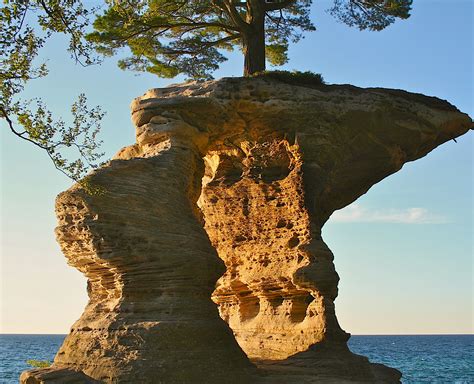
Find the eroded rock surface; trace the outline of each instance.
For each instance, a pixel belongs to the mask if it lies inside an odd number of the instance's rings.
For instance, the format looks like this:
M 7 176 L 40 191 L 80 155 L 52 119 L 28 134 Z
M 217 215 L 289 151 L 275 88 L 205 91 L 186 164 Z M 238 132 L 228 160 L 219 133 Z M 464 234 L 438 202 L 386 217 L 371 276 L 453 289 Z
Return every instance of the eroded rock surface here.
M 445 101 L 396 90 L 354 88 L 350 86 L 299 87 L 262 79 L 224 79 L 211 82 L 186 84 L 151 90 L 132 103 L 132 119 L 136 127 L 137 143 L 121 150 L 111 162 L 91 175 L 91 182 L 106 188 L 103 195 L 88 195 L 78 184 L 58 196 L 56 209 L 59 221 L 56 235 L 69 263 L 87 276 L 90 301 L 81 318 L 74 324 L 49 371 L 35 370 L 22 375 L 23 383 L 51 383 L 65 371 L 68 379 L 84 377 L 106 383 L 289 383 L 398 382 L 401 373 L 351 353 L 345 344 L 350 336 L 339 327 L 334 310 L 338 280 L 332 254 L 321 237 L 321 228 L 333 212 L 353 202 L 377 182 L 400 169 L 405 162 L 416 160 L 444 142 L 466 133 L 472 126 L 472 120 Z

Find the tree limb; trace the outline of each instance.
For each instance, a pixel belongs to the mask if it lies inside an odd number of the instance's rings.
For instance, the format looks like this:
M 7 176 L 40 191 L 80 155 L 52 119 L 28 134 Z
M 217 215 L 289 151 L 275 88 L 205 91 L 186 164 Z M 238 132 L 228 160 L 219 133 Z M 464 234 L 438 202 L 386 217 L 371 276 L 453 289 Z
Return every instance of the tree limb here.
M 223 6 L 224 4 L 224 9 L 228 15 L 237 27 L 244 31 L 248 29 L 249 25 L 248 23 L 243 20 L 232 1 L 233 0 L 222 0 Z
M 239 34 L 234 34 L 214 41 L 204 42 L 200 43 L 202 48 L 207 47 L 212 47 L 224 42 L 231 41 L 241 37 L 241 35 Z M 162 53 L 167 54 L 173 54 L 171 55 L 180 54 L 194 54 L 202 50 L 203 49 L 191 50 L 177 50 L 168 48 L 167 50 Z
M 296 0 L 284 0 L 284 1 L 268 3 L 266 1 L 264 7 L 265 12 L 271 11 L 280 10 L 289 6 L 296 2 Z
M 66 176 L 70 179 L 74 181 L 78 181 L 69 174 L 59 167 L 50 152 L 50 149 L 47 147 L 42 145 L 27 137 L 24 137 L 23 134 L 27 132 L 19 132 L 15 129 L 12 121 L 9 117 L 7 113 L 4 108 L 0 106 L 0 112 L 2 113 L 2 117 L 5 118 L 10 129 L 14 134 L 22 139 L 27 141 L 44 150 L 45 150 L 52 162 L 55 168 Z

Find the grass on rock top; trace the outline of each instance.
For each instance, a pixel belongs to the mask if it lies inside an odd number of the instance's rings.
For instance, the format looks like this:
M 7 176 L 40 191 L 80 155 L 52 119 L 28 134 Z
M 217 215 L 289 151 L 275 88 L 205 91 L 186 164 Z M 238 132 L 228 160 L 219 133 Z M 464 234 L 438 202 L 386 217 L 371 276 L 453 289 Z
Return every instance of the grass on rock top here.
M 314 86 L 320 86 L 326 84 L 321 74 L 315 73 L 308 71 L 303 72 L 299 71 L 285 71 L 277 70 L 275 71 L 265 71 L 256 73 L 251 76 L 254 78 L 263 78 L 277 80 L 287 84 L 303 86 L 309 87 Z

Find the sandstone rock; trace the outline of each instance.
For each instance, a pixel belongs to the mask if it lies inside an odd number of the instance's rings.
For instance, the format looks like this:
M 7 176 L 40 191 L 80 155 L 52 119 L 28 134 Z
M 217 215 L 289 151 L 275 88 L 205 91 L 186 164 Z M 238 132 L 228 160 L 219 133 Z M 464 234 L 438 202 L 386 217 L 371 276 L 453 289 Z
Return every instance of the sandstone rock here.
M 103 195 L 88 195 L 78 184 L 58 196 L 56 210 L 59 221 L 56 236 L 69 263 L 87 276 L 90 302 L 64 342 L 48 372 L 83 375 L 105 383 L 290 383 L 399 382 L 400 372 L 351 353 L 346 346 L 349 335 L 339 327 L 335 313 L 338 278 L 331 253 L 321 237 L 321 228 L 333 212 L 353 202 L 374 184 L 447 141 L 467 132 L 472 126 L 472 120 L 445 101 L 403 91 L 339 86 L 301 87 L 263 79 L 228 79 L 201 83 L 192 83 L 151 90 L 132 103 L 132 119 L 136 127 L 137 143 L 120 151 L 111 162 L 91 175 L 91 181 L 107 190 Z M 51 383 L 40 369 L 23 374 L 22 383 Z
M 99 382 L 89 377 L 82 372 L 67 369 L 49 368 L 44 368 L 42 369 L 36 369 L 28 371 L 23 372 L 20 378 L 20 382 L 27 384 L 43 383 L 56 384 L 98 384 Z

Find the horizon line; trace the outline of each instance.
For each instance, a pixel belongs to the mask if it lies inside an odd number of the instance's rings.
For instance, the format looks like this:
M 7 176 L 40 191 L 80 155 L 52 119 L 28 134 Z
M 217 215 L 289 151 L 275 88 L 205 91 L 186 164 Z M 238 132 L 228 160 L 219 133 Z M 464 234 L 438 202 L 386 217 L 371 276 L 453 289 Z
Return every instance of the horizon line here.
M 350 336 L 474 336 L 474 331 L 470 333 L 405 333 L 394 333 L 388 334 L 390 333 L 384 334 L 380 333 L 376 334 L 350 334 Z M 6 335 L 23 336 L 66 336 L 70 333 L 0 333 L 0 336 Z

